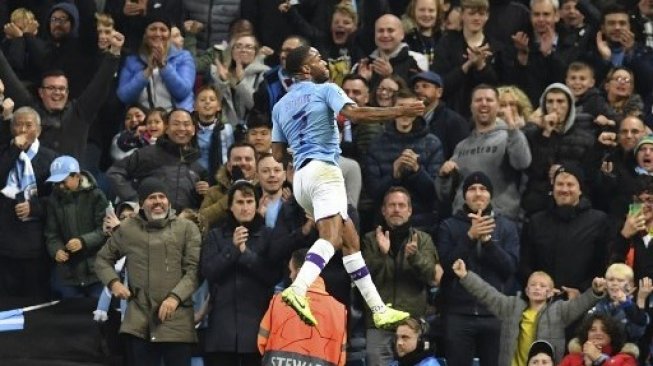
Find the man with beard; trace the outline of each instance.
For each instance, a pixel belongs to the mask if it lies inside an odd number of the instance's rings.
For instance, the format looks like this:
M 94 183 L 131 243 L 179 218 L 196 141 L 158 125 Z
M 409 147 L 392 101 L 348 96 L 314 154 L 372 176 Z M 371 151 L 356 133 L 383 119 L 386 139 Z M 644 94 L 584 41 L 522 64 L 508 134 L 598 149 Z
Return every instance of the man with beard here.
M 513 221 L 495 212 L 491 203 L 494 194 L 492 180 L 480 170 L 469 174 L 463 182 L 464 206 L 452 216 L 441 224 L 438 236 L 440 254 L 444 271 L 442 287 L 446 317 L 445 322 L 445 350 L 448 364 L 456 366 L 471 364 L 473 356 L 471 350 L 476 349 L 476 354 L 484 365 L 497 365 L 500 335 L 500 322 L 490 311 L 463 288 L 452 271 L 452 265 L 456 260 L 461 259 L 487 282 L 507 296 L 514 283 L 519 252 L 519 239 L 517 227 Z
M 138 190 L 138 195 L 142 209 L 136 217 L 125 219 L 98 253 L 95 264 L 96 274 L 111 291 L 114 296 L 129 301 L 120 332 L 127 335 L 127 358 L 129 366 L 144 365 L 191 365 L 191 350 L 190 343 L 198 341 L 194 327 L 193 310 L 191 296 L 198 285 L 198 267 L 201 238 L 199 230 L 193 222 L 176 216 L 168 198 L 168 189 L 161 180 L 152 177 L 142 180 Z M 122 284 L 114 268 L 115 262 L 126 255 L 129 288 Z
M 343 260 L 344 266 L 374 314 L 375 325 L 380 328 L 390 327 L 410 314 L 389 308 L 378 294 L 361 254 L 358 234 L 347 212 L 347 199 L 343 175 L 337 164 L 339 153 L 339 136 L 335 116 L 339 112 L 352 121 L 375 121 L 393 119 L 402 116 L 420 116 L 424 110 L 423 102 L 384 108 L 358 107 L 336 84 L 325 83 L 329 77 L 329 70 L 316 49 L 303 46 L 295 49 L 289 53 L 286 62 L 286 69 L 297 81 L 273 109 L 273 153 L 276 161 L 286 161 L 289 147 L 293 150 L 293 165 L 296 169 L 293 180 L 295 197 L 304 210 L 315 219 L 320 237 L 309 250 L 306 260 L 292 285 L 283 292 L 282 297 L 286 303 L 293 307 L 300 317 L 310 325 L 317 323 L 311 312 L 305 295 L 308 288 L 318 276 L 337 249 L 343 248 Z
M 520 277 L 525 280 L 533 271 L 543 271 L 551 275 L 555 283 L 564 289 L 575 289 L 583 291 L 590 287 L 593 278 L 603 274 L 607 264 L 610 236 L 610 228 L 606 214 L 591 208 L 590 202 L 584 197 L 583 172 L 577 164 L 565 163 L 554 172 L 552 182 L 554 205 L 533 215 L 530 220 L 524 227 L 520 258 Z
M 24 32 L 15 25 L 9 25 L 3 30 L 12 37 L 8 42 L 6 49 L 12 60 L 12 64 L 20 75 L 28 77 L 31 82 L 36 83 L 40 82 L 39 78 L 44 72 L 54 69 L 60 69 L 68 76 L 69 84 L 69 95 L 74 98 L 79 97 L 91 80 L 94 73 L 97 68 L 97 64 L 94 60 L 97 49 L 96 43 L 97 37 L 95 22 L 96 5 L 94 1 L 78 1 L 74 4 L 70 2 L 59 2 L 51 7 L 47 16 L 45 37 L 37 36 L 28 32 Z
M 382 206 L 383 224 L 363 237 L 362 251 L 375 284 L 384 300 L 392 304 L 395 308 L 408 312 L 414 317 L 426 316 L 426 291 L 429 284 L 433 281 L 436 264 L 438 260 L 436 250 L 430 235 L 413 227 L 411 220 L 412 214 L 411 194 L 404 187 L 391 187 L 385 195 Z M 393 331 L 375 328 L 368 319 L 367 340 L 367 364 L 372 365 L 387 365 L 393 360 L 392 343 Z

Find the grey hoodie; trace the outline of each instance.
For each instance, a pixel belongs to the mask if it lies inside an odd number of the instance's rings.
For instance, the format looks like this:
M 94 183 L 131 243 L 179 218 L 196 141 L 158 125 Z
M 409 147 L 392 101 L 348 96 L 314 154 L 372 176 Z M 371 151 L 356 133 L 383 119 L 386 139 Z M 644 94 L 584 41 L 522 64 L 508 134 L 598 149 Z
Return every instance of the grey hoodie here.
M 574 124 L 576 117 L 576 110 L 575 101 L 573 95 L 571 91 L 565 84 L 559 83 L 554 83 L 549 85 L 541 95 L 539 102 L 542 109 L 543 115 L 545 115 L 549 113 L 546 108 L 545 98 L 548 93 L 553 89 L 557 89 L 566 94 L 570 108 L 566 117 L 565 124 L 562 134 L 564 134 L 568 132 Z
M 527 169 L 531 162 L 531 155 L 528 143 L 524 134 L 519 129 L 509 129 L 504 121 L 497 118 L 495 129 L 488 132 L 480 133 L 475 130 L 466 138 L 457 144 L 451 159 L 458 165 L 459 179 L 454 179 L 456 174 L 451 174 L 445 177 L 436 177 L 436 192 L 440 200 L 446 201 L 456 189 L 453 205 L 454 212 L 462 208 L 465 200 L 460 185 L 454 187 L 455 181 L 462 182 L 466 176 L 475 171 L 481 171 L 489 177 L 493 185 L 492 205 L 496 211 L 514 220 L 519 219 L 520 201 L 519 182 L 522 170 Z

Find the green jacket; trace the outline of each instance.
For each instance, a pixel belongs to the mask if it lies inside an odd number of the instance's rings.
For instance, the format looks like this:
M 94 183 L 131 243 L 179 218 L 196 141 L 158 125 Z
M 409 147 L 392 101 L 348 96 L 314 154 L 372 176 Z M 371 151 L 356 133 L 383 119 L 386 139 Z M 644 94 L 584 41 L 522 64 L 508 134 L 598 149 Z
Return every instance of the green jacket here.
M 375 231 L 370 232 L 365 235 L 361 246 L 362 252 L 373 281 L 376 286 L 383 301 L 392 304 L 393 308 L 408 312 L 417 317 L 425 315 L 427 304 L 426 292 L 427 286 L 434 281 L 435 266 L 438 261 L 438 256 L 431 237 L 426 233 L 411 227 L 407 236 L 398 247 L 398 253 L 393 253 L 392 247 L 386 255 L 381 251 L 378 244 Z M 417 234 L 418 251 L 413 256 L 405 257 L 404 249 L 409 240 L 411 240 L 414 233 Z M 368 311 L 369 321 L 371 317 Z
M 58 250 L 65 250 L 65 245 L 70 239 L 79 238 L 83 245 L 82 250 L 75 253 L 70 253 L 69 260 L 64 263 L 57 263 L 56 268 L 57 273 L 63 285 L 72 286 L 84 286 L 98 282 L 94 268 L 94 260 L 97 252 L 107 239 L 102 230 L 103 219 L 108 202 L 103 192 L 98 188 L 95 180 L 89 172 L 81 172 L 80 189 L 76 191 L 67 191 L 55 186 L 48 202 L 46 225 L 44 232 L 48 252 L 54 258 Z
M 153 342 L 196 342 L 197 338 L 194 326 L 192 301 L 191 296 L 198 286 L 198 267 L 201 239 L 199 230 L 195 224 L 188 220 L 177 217 L 172 209 L 166 219 L 147 221 L 142 211 L 136 217 L 125 220 L 98 253 L 96 261 L 97 276 L 107 285 L 119 279 L 114 268 L 114 263 L 123 256 L 127 257 L 126 264 L 129 287 L 132 296 L 129 300 L 127 309 L 120 331 Z M 159 305 L 170 295 L 181 301 L 171 319 L 161 322 L 158 317 Z

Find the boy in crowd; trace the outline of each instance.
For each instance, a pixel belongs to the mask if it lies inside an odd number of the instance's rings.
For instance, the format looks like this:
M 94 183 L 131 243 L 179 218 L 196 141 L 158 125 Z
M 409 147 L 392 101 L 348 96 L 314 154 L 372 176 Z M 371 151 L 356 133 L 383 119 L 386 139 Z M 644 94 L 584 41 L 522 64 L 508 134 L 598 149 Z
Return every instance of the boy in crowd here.
M 569 325 L 602 298 L 605 287 L 605 278 L 593 278 L 592 287 L 579 296 L 569 301 L 552 301 L 556 292 L 552 278 L 545 272 L 537 271 L 532 273 L 528 279 L 524 293 L 525 297 L 504 295 L 483 280 L 476 274 L 471 271 L 467 271 L 465 263 L 462 259 L 458 259 L 453 265 L 453 271 L 460 279 L 461 285 L 470 293 L 486 305 L 489 310 L 502 320 L 501 339 L 498 365 L 526 365 L 530 346 L 536 339 L 545 340 L 552 344 L 556 350 L 555 361 L 559 362 L 564 354 L 565 344 L 565 327 Z
M 102 286 L 93 269 L 96 254 L 104 243 L 106 239 L 103 229 L 103 220 L 108 202 L 103 192 L 99 189 L 93 176 L 87 172 L 81 172 L 78 161 L 70 156 L 61 156 L 53 161 L 50 168 L 50 176 L 47 181 L 55 184 L 48 203 L 46 227 L 44 232 L 48 251 L 57 263 L 54 284 L 55 290 L 59 292 L 62 298 L 83 297 L 99 297 Z

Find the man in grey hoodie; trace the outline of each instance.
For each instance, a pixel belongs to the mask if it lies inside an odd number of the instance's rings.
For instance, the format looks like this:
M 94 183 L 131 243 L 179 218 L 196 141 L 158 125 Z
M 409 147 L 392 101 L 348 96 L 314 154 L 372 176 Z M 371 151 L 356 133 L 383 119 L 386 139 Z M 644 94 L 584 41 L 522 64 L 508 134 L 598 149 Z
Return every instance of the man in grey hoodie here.
M 576 124 L 576 112 L 573 94 L 566 85 L 559 83 L 553 83 L 546 88 L 540 99 L 541 116 L 538 121 L 529 121 L 523 129 L 528 141 L 532 156 L 532 162 L 526 171 L 528 182 L 521 203 L 527 215 L 545 209 L 551 201 L 551 183 L 554 172 L 562 165 L 569 162 L 580 165 L 585 177 L 592 177 L 596 175 L 598 170 L 598 161 L 594 146 L 596 142 L 592 133 Z M 588 188 L 587 193 L 592 191 Z
M 494 188 L 493 203 L 496 211 L 512 219 L 518 219 L 520 198 L 519 185 L 521 171 L 529 167 L 531 160 L 531 153 L 525 136 L 512 121 L 505 121 L 497 117 L 498 109 L 498 91 L 493 87 L 482 83 L 472 91 L 471 111 L 474 128 L 470 136 L 459 142 L 454 151 L 452 158 L 444 163 L 440 169 L 436 184 L 436 191 L 440 200 L 445 201 L 453 201 L 453 211 L 461 210 L 464 199 L 459 184 L 472 172 L 479 171 L 485 173 L 493 183 Z

